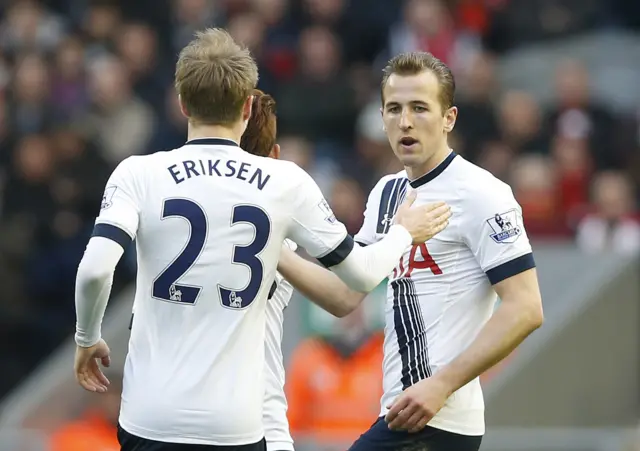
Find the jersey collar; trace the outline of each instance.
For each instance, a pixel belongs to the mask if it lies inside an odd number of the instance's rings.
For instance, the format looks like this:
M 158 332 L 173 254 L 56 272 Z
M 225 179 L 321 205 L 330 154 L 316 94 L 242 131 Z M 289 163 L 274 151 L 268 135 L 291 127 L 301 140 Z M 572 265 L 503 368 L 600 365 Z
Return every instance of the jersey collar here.
M 435 168 L 426 174 L 410 182 L 411 187 L 415 189 L 429 182 L 439 176 L 451 163 L 457 154 L 453 150 L 451 152 L 444 161 L 443 161 Z
M 230 146 L 239 147 L 238 143 L 232 140 L 224 138 L 196 138 L 186 142 L 185 145 L 209 145 L 226 146 Z

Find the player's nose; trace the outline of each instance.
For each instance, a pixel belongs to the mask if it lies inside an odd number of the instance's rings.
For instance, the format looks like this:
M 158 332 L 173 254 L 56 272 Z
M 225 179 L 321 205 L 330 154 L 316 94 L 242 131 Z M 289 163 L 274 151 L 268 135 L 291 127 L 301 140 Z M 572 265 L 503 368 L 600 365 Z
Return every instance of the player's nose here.
M 407 112 L 403 112 L 401 116 L 400 115 L 399 127 L 403 130 L 407 130 L 411 128 L 412 128 L 412 122 L 410 116 Z

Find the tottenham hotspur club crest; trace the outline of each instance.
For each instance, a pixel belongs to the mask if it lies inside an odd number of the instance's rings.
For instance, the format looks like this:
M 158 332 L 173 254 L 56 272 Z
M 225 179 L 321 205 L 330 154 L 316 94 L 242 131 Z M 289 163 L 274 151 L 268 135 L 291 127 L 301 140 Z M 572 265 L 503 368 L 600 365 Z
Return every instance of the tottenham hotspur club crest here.
M 497 243 L 514 243 L 522 233 L 522 225 L 519 223 L 521 218 L 516 209 L 513 209 L 506 212 L 498 214 L 495 214 L 493 218 L 487 219 L 488 223 L 494 232 L 489 236 Z

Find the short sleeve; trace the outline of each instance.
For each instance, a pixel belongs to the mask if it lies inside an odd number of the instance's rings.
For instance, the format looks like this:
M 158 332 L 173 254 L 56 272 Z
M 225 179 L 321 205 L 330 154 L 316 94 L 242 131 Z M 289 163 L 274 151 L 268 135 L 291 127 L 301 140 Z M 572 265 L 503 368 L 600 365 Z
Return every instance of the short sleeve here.
M 465 217 L 461 224 L 462 238 L 474 255 L 478 263 L 487 275 L 491 283 L 495 284 L 522 272 L 535 267 L 532 249 L 523 222 L 522 209 L 515 199 L 511 190 L 507 185 L 500 185 L 494 191 L 483 190 L 467 197 L 463 213 Z
M 122 161 L 113 172 L 106 185 L 102 199 L 100 212 L 96 220 L 92 236 L 100 236 L 113 240 L 125 248 L 135 237 L 138 229 L 141 201 L 141 197 L 132 162 L 132 156 Z
M 296 186 L 294 196 L 292 224 L 289 231 L 288 238 L 305 248 L 312 257 L 316 258 L 326 267 L 331 267 L 339 264 L 349 255 L 354 245 L 353 239 L 348 234 L 345 226 L 337 220 L 316 182 L 305 172 L 297 166 L 293 166 L 298 174 L 299 182 Z

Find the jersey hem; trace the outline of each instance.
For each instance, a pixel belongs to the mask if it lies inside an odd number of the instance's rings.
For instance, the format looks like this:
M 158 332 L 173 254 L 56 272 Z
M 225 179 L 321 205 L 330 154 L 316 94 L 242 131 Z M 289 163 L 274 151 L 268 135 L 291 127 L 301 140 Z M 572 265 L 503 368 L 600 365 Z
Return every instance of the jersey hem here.
M 484 424 L 480 427 L 471 427 L 467 425 L 462 425 L 453 421 L 449 421 L 438 419 L 440 418 L 434 417 L 427 425 L 433 428 L 457 434 L 461 435 L 470 436 L 483 436 L 485 433 L 485 428 Z
M 168 434 L 162 434 L 132 425 L 120 418 L 119 423 L 122 428 L 129 433 L 144 439 L 169 443 L 203 445 L 226 446 L 233 446 L 248 445 L 260 442 L 264 437 L 264 433 L 260 432 L 255 435 L 225 439 L 208 438 L 189 436 L 185 435 L 175 436 Z
M 267 440 L 267 451 L 294 451 L 294 448 L 293 443 L 289 442 L 268 442 Z
M 484 409 L 476 410 L 456 410 L 454 411 L 449 410 L 445 412 L 440 411 L 427 425 L 433 428 L 465 436 L 484 436 L 486 428 L 484 421 Z M 384 418 L 390 410 L 381 408 L 380 417 Z M 470 420 L 465 423 L 460 421 L 464 418 Z M 455 416 L 459 420 L 450 419 Z

